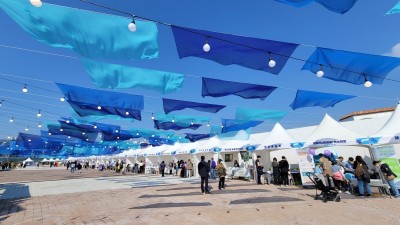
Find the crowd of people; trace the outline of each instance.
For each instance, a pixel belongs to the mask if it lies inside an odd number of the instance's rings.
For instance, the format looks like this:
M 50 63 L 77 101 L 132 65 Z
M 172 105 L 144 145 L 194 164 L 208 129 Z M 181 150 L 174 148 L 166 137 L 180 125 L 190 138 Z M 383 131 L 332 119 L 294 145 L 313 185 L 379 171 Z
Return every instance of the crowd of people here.
M 400 197 L 399 192 L 393 180 L 397 177 L 392 171 L 388 165 L 379 161 L 373 161 L 373 165 L 370 169 L 361 156 L 351 157 L 345 162 L 344 159 L 341 155 L 337 160 L 331 160 L 323 154 L 319 154 L 319 161 L 315 168 L 315 174 L 321 174 L 325 177 L 331 177 L 334 182 L 334 186 L 339 189 L 339 192 L 345 191 L 343 192 L 350 194 L 351 186 L 351 180 L 357 180 L 357 196 L 362 197 L 366 196 L 370 197 L 372 193 L 370 183 L 372 179 L 382 179 L 386 180 L 392 192 L 393 196 L 397 198 Z

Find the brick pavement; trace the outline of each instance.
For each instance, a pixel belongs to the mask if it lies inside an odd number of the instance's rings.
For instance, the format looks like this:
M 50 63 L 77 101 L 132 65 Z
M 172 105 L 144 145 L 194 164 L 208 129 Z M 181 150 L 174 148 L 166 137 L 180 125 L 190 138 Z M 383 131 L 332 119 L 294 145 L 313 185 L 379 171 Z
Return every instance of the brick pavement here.
M 227 181 L 227 190 L 213 190 L 212 195 L 203 195 L 199 193 L 198 179 L 164 178 L 149 176 L 111 176 L 99 178 L 77 178 L 73 180 L 64 180 L 64 182 L 81 181 L 88 179 L 94 182 L 107 182 L 110 187 L 117 184 L 123 184 L 124 188 L 109 190 L 78 191 L 74 193 L 63 193 L 65 189 L 59 189 L 60 193 L 48 195 L 44 192 L 39 196 L 17 199 L 0 200 L 0 218 L 1 224 L 133 224 L 236 224 L 399 224 L 400 199 L 381 198 L 361 199 L 346 195 L 342 195 L 343 199 L 341 203 L 333 202 L 324 203 L 313 199 L 314 190 L 301 189 L 296 187 L 282 188 L 274 186 L 260 185 L 245 181 L 231 180 Z M 48 176 L 47 171 L 42 173 L 45 181 Z M 212 187 L 216 188 L 217 184 L 212 182 Z M 27 186 L 36 182 L 26 182 Z M 36 181 L 41 177 L 37 174 Z

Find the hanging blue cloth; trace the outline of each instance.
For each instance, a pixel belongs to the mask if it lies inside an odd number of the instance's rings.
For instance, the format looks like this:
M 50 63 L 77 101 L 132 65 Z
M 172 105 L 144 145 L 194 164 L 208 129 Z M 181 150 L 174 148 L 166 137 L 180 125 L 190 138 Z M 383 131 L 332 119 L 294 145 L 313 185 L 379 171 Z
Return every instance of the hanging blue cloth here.
M 164 136 L 165 137 L 172 137 L 174 134 L 174 132 L 168 131 L 156 130 L 152 130 L 140 128 L 135 128 L 131 130 L 133 131 L 132 132 L 135 137 L 141 137 L 148 138 L 153 136 L 156 137 Z
M 221 97 L 230 95 L 234 95 L 239 96 L 245 99 L 253 99 L 258 98 L 261 100 L 263 100 L 271 94 L 277 87 L 252 84 L 243 83 L 228 81 L 209 78 L 204 78 L 203 76 L 202 81 L 202 97 L 208 96 L 215 97 Z
M 341 81 L 359 85 L 365 83 L 366 79 L 370 81 L 374 84 L 382 84 L 388 73 L 400 65 L 400 58 L 367 54 L 352 52 L 331 49 L 321 48 L 317 48 L 304 65 L 302 70 L 308 70 L 317 73 L 321 68 L 320 64 L 323 65 L 322 69 L 324 73 L 323 77 L 329 79 L 337 81 Z
M 319 92 L 300 90 L 298 90 L 296 96 L 296 97 L 290 106 L 293 110 L 295 110 L 299 108 L 307 107 L 311 107 L 318 106 L 323 108 L 332 107 L 338 103 L 342 101 L 350 99 L 356 97 L 356 96 L 337 94 Z
M 129 131 L 124 130 L 120 130 L 117 132 L 102 132 L 102 135 L 103 141 L 121 141 L 130 140 L 131 138 L 135 138 L 135 136 Z
M 98 108 L 98 104 L 91 104 L 72 101 L 67 100 L 67 101 L 75 112 L 80 116 L 82 117 L 91 116 L 96 116 L 98 120 L 99 119 L 113 118 L 113 116 L 116 116 L 127 119 L 135 119 L 141 121 L 141 112 L 140 110 L 128 109 L 122 109 L 113 107 L 101 106 L 101 107 L 100 111 Z
M 158 44 L 157 40 L 158 32 L 156 24 L 152 22 L 136 21 L 137 28 L 137 32 L 130 32 L 127 26 L 132 20 L 127 18 L 82 10 L 61 6 L 44 3 L 40 8 L 33 7 L 27 0 L 1 0 L 0 6 L 21 28 L 32 35 L 36 40 L 54 47 L 67 48 L 89 58 L 118 59 L 147 59 L 158 58 Z
M 171 114 L 155 113 L 155 119 L 161 122 L 173 122 L 171 121 L 182 123 L 202 123 L 207 122 L 211 119 L 209 117 L 197 116 L 181 115 L 175 114 Z
M 287 113 L 288 112 L 275 110 L 259 109 L 248 108 L 242 107 L 238 107 L 236 111 L 236 115 L 235 119 L 238 120 L 269 120 L 276 121 L 276 122 L 282 119 Z
M 167 145 L 172 145 L 176 142 L 175 141 L 167 139 L 167 138 L 150 137 L 148 138 L 149 144 L 151 144 L 153 146 L 158 146 L 166 144 Z
M 172 26 L 172 29 L 178 53 L 180 58 L 191 57 L 197 57 L 213 61 L 223 65 L 230 65 L 234 64 L 248 68 L 258 70 L 269 72 L 278 75 L 282 69 L 298 45 L 299 44 L 288 43 L 240 36 L 213 32 L 182 27 Z M 203 49 L 203 46 L 207 41 L 210 46 L 210 50 L 206 53 Z M 271 57 L 277 64 L 273 67 L 269 67 L 268 62 Z M 269 56 L 268 52 L 272 52 Z
M 36 135 L 24 133 L 19 133 L 17 139 L 16 138 L 16 143 L 21 147 L 23 147 L 27 149 L 44 149 L 46 146 L 45 142 L 43 141 L 39 135 Z
M 126 110 L 130 109 L 139 110 L 144 110 L 144 100 L 143 96 L 130 94 L 107 91 L 98 90 L 69 85 L 64 84 L 56 83 L 59 88 L 63 93 L 65 95 L 66 99 L 74 102 L 85 103 L 91 104 L 103 107 L 104 106 L 113 107 Z
M 386 13 L 386 15 L 394 14 L 399 13 L 400 13 L 400 0 L 393 8 Z
M 62 128 L 58 125 L 52 125 L 50 124 L 46 127 L 48 127 L 48 132 L 52 134 L 53 135 L 63 135 L 72 137 L 77 138 L 81 140 L 84 140 L 88 142 L 95 142 L 95 141 L 97 137 L 97 133 L 87 133 L 83 134 L 83 132 L 79 130 L 73 129 L 60 129 Z
M 182 88 L 185 76 L 181 74 L 147 69 L 106 63 L 99 62 L 87 59 L 83 59 L 82 61 L 93 82 L 97 88 L 125 89 L 128 88 L 143 88 L 153 90 L 164 94 L 178 91 Z
M 202 125 L 200 124 L 180 123 L 178 122 L 161 122 L 157 120 L 154 120 L 154 128 L 158 130 L 162 129 L 163 130 L 176 130 L 189 129 L 196 130 Z
M 222 123 L 222 129 L 221 133 L 233 132 L 234 131 L 246 130 L 246 129 L 260 125 L 264 121 L 248 121 L 244 120 L 226 119 L 221 119 Z
M 312 2 L 316 2 L 322 5 L 327 9 L 333 12 L 344 14 L 345 13 L 351 9 L 357 1 L 358 0 L 275 0 L 277 1 L 291 5 L 297 7 L 302 7 L 311 4 Z
M 78 124 L 73 121 L 69 120 L 68 124 L 66 121 L 68 120 L 62 121 L 59 120 L 60 127 L 63 129 L 74 129 L 79 130 L 86 133 L 96 133 L 100 130 L 94 128 L 94 126 L 93 125 L 85 124 Z
M 210 138 L 210 134 L 198 134 L 188 133 L 184 133 L 186 134 L 185 138 L 189 140 L 191 141 L 189 142 L 196 142 L 196 141 L 208 138 Z
M 177 100 L 171 99 L 163 98 L 163 102 L 164 112 L 167 114 L 174 111 L 181 110 L 188 108 L 193 109 L 199 111 L 214 113 L 215 113 L 226 107 L 227 106 L 221 105 L 211 104 L 194 102 Z

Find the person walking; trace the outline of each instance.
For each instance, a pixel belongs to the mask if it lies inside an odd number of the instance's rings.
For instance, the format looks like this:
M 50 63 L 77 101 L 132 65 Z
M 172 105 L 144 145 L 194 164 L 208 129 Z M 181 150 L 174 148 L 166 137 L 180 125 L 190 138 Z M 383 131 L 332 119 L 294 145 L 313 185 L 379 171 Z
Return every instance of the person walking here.
M 261 161 L 261 157 L 262 156 L 258 155 L 256 160 L 255 163 L 257 175 L 257 184 L 262 184 L 261 179 L 261 177 L 263 173 L 263 169 L 264 167 L 262 165 Z
M 272 163 L 272 168 L 274 183 L 276 185 L 280 183 L 280 179 L 278 178 L 280 178 L 279 169 L 279 164 L 277 160 L 278 159 L 274 157 Z
M 208 189 L 208 177 L 210 172 L 210 168 L 207 163 L 206 161 L 205 163 L 205 157 L 203 156 L 201 156 L 201 160 L 198 164 L 198 172 L 201 178 L 201 192 L 204 194 L 210 194 L 209 190 Z
M 76 162 L 73 161 L 73 163 L 72 161 L 70 165 L 71 173 L 74 173 L 76 165 Z
M 368 172 L 368 167 L 364 160 L 363 160 L 361 156 L 356 156 L 353 168 L 354 168 L 354 174 L 357 179 L 358 183 L 359 193 L 357 196 L 360 197 L 364 197 L 364 185 L 368 194 L 365 196 L 369 197 L 371 196 L 370 177 L 369 170 Z
M 223 163 L 222 162 L 223 160 L 222 159 L 218 159 L 218 163 L 216 167 L 216 171 L 218 175 L 219 179 L 219 190 L 224 189 L 225 189 L 225 183 L 226 169 Z
M 193 164 L 189 158 L 188 161 L 186 165 L 186 171 L 187 177 L 191 178 L 190 177 L 192 176 Z
M 164 176 L 166 165 L 163 160 L 160 164 L 159 169 L 162 176 L 163 178 Z
M 281 186 L 285 185 L 287 187 L 289 183 L 288 178 L 289 167 L 289 163 L 287 161 L 285 156 L 282 156 L 282 160 L 280 161 L 279 162 L 279 167 L 281 182 Z

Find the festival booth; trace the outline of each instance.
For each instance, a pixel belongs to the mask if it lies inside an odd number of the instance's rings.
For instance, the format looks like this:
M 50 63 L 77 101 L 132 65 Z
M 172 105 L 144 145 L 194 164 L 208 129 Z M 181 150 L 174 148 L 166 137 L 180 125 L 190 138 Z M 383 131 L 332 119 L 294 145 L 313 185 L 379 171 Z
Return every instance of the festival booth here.
M 399 163 L 400 153 L 400 104 L 398 104 L 395 110 L 389 119 L 381 129 L 375 134 L 367 140 L 362 140 L 371 145 L 373 154 L 375 159 L 387 164 L 391 169 L 397 176 L 395 180 L 396 187 L 400 189 L 400 167 Z
M 350 153 L 354 156 L 359 155 L 370 155 L 370 149 L 366 146 L 357 144 L 357 138 L 361 137 L 363 136 L 350 130 L 335 120 L 327 114 L 326 114 L 320 124 L 309 134 L 304 143 L 298 143 L 297 149 L 301 178 L 303 186 L 312 185 L 312 183 L 307 176 L 307 172 L 314 172 L 315 163 L 314 160 L 314 155 L 318 155 L 318 152 L 324 154 L 333 160 L 337 160 L 338 153 Z M 367 160 L 371 164 L 371 159 Z
M 196 150 L 195 151 L 196 156 L 199 161 L 201 156 L 205 156 L 205 161 L 211 160 L 212 157 L 216 162 L 218 159 L 218 153 L 221 149 L 220 148 L 222 143 L 220 139 L 216 137 L 212 137 L 212 138 L 206 140 L 202 140 L 195 143 L 198 143 L 192 148 Z
M 160 145 L 162 146 L 151 147 L 146 149 L 146 151 L 144 155 L 146 159 L 146 173 L 157 174 L 158 174 L 159 168 L 160 163 L 163 161 L 160 156 L 161 156 L 162 152 L 166 151 L 168 149 L 168 145 Z
M 34 161 L 30 158 L 29 158 L 23 161 L 24 168 L 26 166 L 33 166 L 34 165 Z
M 185 147 L 187 144 L 182 144 L 178 142 L 177 142 L 173 145 L 167 145 L 166 149 L 161 154 L 161 158 L 166 164 L 172 161 L 175 162 L 177 162 L 176 152 L 180 149 Z M 192 144 L 193 143 L 188 143 L 188 144 Z
M 222 140 L 221 143 L 220 152 L 218 152 L 218 158 L 222 159 L 224 164 L 228 167 L 233 167 L 234 161 L 237 160 L 239 164 L 241 158 L 240 153 L 242 151 L 246 148 L 245 147 L 249 145 L 249 140 Z

